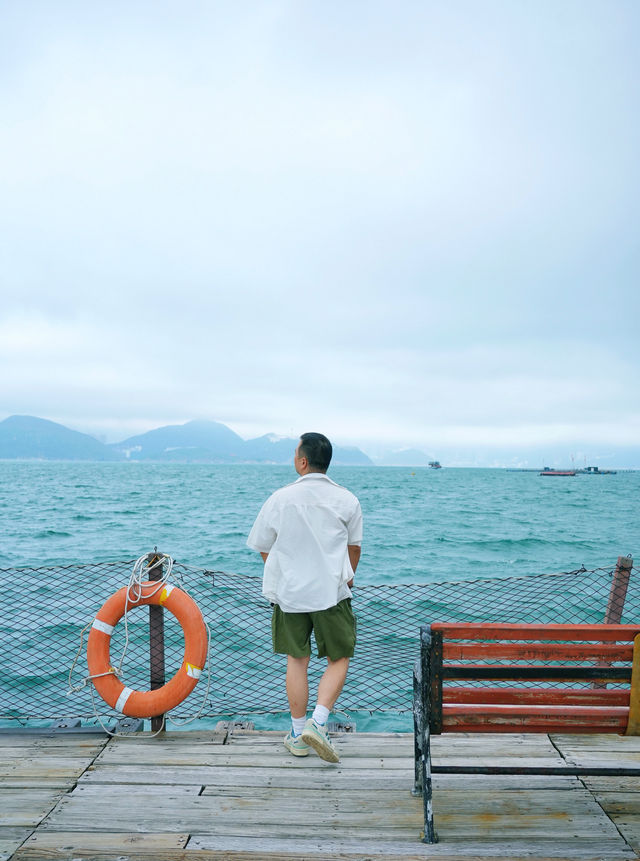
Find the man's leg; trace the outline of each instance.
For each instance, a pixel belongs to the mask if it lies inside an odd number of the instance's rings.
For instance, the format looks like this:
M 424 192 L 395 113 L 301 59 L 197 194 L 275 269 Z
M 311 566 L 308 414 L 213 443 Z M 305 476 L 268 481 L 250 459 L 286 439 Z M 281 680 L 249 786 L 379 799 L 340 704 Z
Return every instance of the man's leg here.
M 291 717 L 291 729 L 284 740 L 284 744 L 288 751 L 296 756 L 306 756 L 309 752 L 309 746 L 303 741 L 301 736 L 306 722 L 306 712 L 308 700 L 308 684 L 307 671 L 310 657 L 299 658 L 288 655 L 287 660 L 286 685 L 287 695 L 290 707 Z
M 287 660 L 286 683 L 286 690 L 292 718 L 298 719 L 306 716 L 308 701 L 308 678 L 307 674 L 310 657 L 306 657 L 298 658 L 288 655 Z
M 318 689 L 318 700 L 311 719 L 306 722 L 302 735 L 302 741 L 311 746 L 322 759 L 335 763 L 339 761 L 339 756 L 328 735 L 326 725 L 329 715 L 343 688 L 349 665 L 349 658 L 345 657 L 334 660 L 327 657 L 327 667 L 320 681 Z
M 350 659 L 347 657 L 333 661 L 327 657 L 327 667 L 320 681 L 318 689 L 318 705 L 324 706 L 330 713 L 335 704 L 343 688 L 346 678 Z

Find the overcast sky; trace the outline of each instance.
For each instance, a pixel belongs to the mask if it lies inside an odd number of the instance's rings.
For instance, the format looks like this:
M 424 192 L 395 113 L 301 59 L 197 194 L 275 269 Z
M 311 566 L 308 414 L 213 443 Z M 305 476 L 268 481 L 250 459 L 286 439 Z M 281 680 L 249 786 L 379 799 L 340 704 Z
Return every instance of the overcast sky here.
M 0 419 L 15 413 L 38 415 L 113 441 L 160 425 L 202 418 L 222 421 L 244 436 L 321 430 L 339 442 L 414 446 L 433 453 L 450 444 L 469 450 L 555 444 L 562 449 L 637 445 L 640 438 L 639 261 L 640 4 L 635 0 L 420 0 L 344 0 L 259 2 L 0 0 Z

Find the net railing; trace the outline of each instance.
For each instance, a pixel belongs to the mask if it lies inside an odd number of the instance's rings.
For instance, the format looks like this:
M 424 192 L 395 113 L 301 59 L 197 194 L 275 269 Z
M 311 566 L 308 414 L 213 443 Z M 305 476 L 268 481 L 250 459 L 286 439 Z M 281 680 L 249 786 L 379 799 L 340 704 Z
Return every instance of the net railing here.
M 358 644 L 337 710 L 406 713 L 412 709 L 412 670 L 419 651 L 419 626 L 430 622 L 599 623 L 609 621 L 640 624 L 640 579 L 630 560 L 621 580 L 619 564 L 591 570 L 582 568 L 562 573 L 401 585 L 357 585 L 352 603 L 357 617 Z M 0 606 L 0 719 L 11 720 L 115 718 L 116 712 L 103 702 L 90 684 L 69 694 L 69 672 L 77 657 L 72 681 L 76 687 L 87 676 L 86 635 L 80 652 L 80 634 L 112 593 L 127 584 L 135 560 L 82 565 L 0 569 L 3 600 Z M 198 604 L 211 630 L 209 687 L 206 671 L 192 694 L 171 712 L 178 719 L 232 715 L 277 714 L 288 710 L 284 686 L 286 657 L 272 654 L 270 634 L 270 607 L 261 594 L 261 578 L 174 564 L 171 582 L 187 591 Z M 128 640 L 120 677 L 129 688 L 149 690 L 149 608 L 136 606 L 128 614 Z M 179 624 L 169 611 L 164 613 L 164 649 L 167 680 L 180 668 L 184 652 L 184 637 Z M 111 659 L 114 664 L 124 649 L 124 624 L 120 622 L 112 635 Z M 312 689 L 321 676 L 326 662 L 312 657 L 309 676 Z

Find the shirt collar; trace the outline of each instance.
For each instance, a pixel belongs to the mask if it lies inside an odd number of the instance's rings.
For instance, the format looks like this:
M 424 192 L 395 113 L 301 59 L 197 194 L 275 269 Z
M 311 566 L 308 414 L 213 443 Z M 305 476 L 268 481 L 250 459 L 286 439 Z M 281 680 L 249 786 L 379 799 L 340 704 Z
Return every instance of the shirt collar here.
M 337 486 L 337 484 L 324 473 L 315 473 L 311 472 L 301 476 L 293 483 L 298 483 L 310 479 L 323 479 L 327 481 L 332 484 Z

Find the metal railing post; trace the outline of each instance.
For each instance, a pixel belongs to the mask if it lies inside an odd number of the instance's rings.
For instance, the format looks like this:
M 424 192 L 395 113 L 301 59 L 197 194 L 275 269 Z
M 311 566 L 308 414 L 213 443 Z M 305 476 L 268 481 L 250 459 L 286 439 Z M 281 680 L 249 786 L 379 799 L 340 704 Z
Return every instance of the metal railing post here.
M 630 576 L 633 565 L 633 557 L 619 556 L 614 571 L 606 610 L 604 618 L 604 624 L 619 624 L 621 620 L 629 584 Z M 601 682 L 593 682 L 591 688 L 607 689 L 607 683 Z M 596 663 L 596 666 L 604 668 L 612 666 L 610 662 L 601 660 Z
M 604 620 L 604 624 L 619 624 L 622 617 L 625 602 L 633 563 L 633 559 L 630 555 L 625 557 L 620 556 L 617 561 L 614 573 Z
M 150 690 L 158 689 L 165 684 L 164 620 L 164 610 L 161 606 L 149 605 L 149 635 L 150 657 Z M 163 565 L 160 564 L 152 568 L 161 556 L 155 552 L 148 554 L 147 565 L 149 577 L 149 581 L 159 581 L 163 575 Z M 158 732 L 163 728 L 166 715 L 162 714 L 151 718 L 151 732 Z

